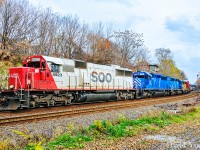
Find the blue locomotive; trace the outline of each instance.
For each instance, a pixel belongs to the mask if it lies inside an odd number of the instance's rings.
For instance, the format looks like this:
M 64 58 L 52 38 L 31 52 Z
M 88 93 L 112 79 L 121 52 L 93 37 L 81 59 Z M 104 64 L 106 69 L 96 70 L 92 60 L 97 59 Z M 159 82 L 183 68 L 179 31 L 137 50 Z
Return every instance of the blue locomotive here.
M 165 96 L 173 95 L 182 94 L 189 92 L 188 86 L 185 85 L 190 83 L 168 76 L 165 76 L 161 74 L 145 72 L 146 71 L 138 71 L 134 73 L 133 74 L 133 88 L 137 89 L 136 90 L 136 98 L 148 97 Z

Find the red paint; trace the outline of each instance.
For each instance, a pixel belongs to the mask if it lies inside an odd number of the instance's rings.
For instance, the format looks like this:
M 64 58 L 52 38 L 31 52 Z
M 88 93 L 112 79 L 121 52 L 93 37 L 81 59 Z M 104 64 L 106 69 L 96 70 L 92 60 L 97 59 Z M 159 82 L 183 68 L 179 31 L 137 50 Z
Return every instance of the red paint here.
M 31 78 L 28 78 L 27 73 L 31 73 L 30 74 L 35 72 L 35 69 L 34 68 L 24 67 L 13 67 L 15 68 L 10 68 L 9 71 L 9 85 L 8 83 L 9 87 L 8 88 L 12 87 L 10 86 L 14 87 L 15 90 L 22 89 L 27 89 L 28 82 L 31 82 Z
M 34 55 L 36 56 L 30 56 L 26 58 L 23 62 L 23 66 L 25 67 L 18 67 L 10 68 L 9 71 L 9 88 L 13 85 L 15 90 L 22 89 L 57 89 L 57 87 L 53 77 L 45 59 L 42 56 L 38 55 L 40 56 Z M 36 68 L 32 67 L 28 67 L 28 63 L 31 62 L 32 59 L 39 60 L 40 60 L 39 66 Z M 43 68 L 42 67 L 42 63 L 45 63 L 45 69 Z
M 190 85 L 189 81 L 186 81 L 186 88 L 189 92 L 190 90 Z

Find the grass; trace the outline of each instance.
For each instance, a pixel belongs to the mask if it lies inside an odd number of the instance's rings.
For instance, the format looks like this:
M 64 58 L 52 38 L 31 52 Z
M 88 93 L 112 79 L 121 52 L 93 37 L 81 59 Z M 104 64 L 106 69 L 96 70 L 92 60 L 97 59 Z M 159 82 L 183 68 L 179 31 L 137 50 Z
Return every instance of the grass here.
M 95 120 L 94 123 L 87 128 L 86 129 L 82 129 L 82 133 L 84 133 L 85 134 L 80 134 L 80 130 L 77 135 L 70 136 L 72 135 L 65 135 L 67 134 L 62 135 L 53 141 L 48 143 L 49 144 L 45 145 L 51 149 L 55 148 L 55 146 L 62 146 L 65 148 L 80 148 L 84 147 L 85 142 L 94 140 L 103 139 L 111 139 L 123 137 L 128 137 L 136 135 L 140 133 L 141 132 L 150 132 L 150 133 L 159 131 L 162 128 L 169 125 L 177 123 L 182 123 L 186 121 L 195 119 L 200 117 L 200 108 L 193 108 L 187 112 L 186 113 L 177 115 L 178 114 L 171 115 L 164 112 L 162 112 L 156 116 L 152 115 L 153 116 L 146 116 L 148 115 L 142 116 L 142 117 L 135 120 L 132 120 L 128 119 L 121 115 L 119 115 L 118 119 L 114 122 L 113 122 L 106 120 L 100 121 L 102 120 Z
M 92 139 L 91 137 L 84 135 L 80 134 L 73 136 L 68 134 L 64 134 L 60 136 L 51 142 L 48 143 L 48 149 L 52 149 L 52 150 L 57 147 L 62 148 L 60 147 L 67 148 L 82 148 L 84 147 L 84 143 L 88 141 L 91 141 Z
M 55 132 L 55 136 L 48 140 L 40 140 L 35 141 L 29 137 L 32 137 L 28 135 L 27 136 L 20 132 L 15 132 L 16 134 L 29 140 L 28 145 L 25 149 L 29 149 L 30 150 L 35 149 L 39 150 L 46 149 L 50 150 L 57 149 L 66 149 L 83 148 L 87 142 L 97 140 L 114 140 L 123 137 L 130 137 L 142 133 L 146 132 L 151 133 L 155 133 L 166 126 L 184 123 L 184 122 L 193 120 L 200 117 L 200 108 L 191 108 L 181 114 L 168 114 L 164 112 L 153 114 L 144 115 L 137 119 L 133 120 L 127 119 L 123 115 L 119 115 L 115 121 L 102 120 L 95 120 L 92 125 L 86 128 L 79 127 L 78 129 L 74 128 L 74 125 L 67 126 L 68 131 L 63 133 L 63 132 L 58 133 L 56 128 Z M 9 140 L 0 141 L 0 149 L 4 147 L 9 145 Z

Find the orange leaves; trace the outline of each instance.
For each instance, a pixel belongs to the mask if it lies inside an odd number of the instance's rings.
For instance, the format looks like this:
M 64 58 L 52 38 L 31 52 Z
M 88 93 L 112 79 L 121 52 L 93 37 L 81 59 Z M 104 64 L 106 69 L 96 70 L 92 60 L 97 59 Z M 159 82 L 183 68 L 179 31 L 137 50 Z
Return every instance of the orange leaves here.
M 97 49 L 102 49 L 100 50 L 107 49 L 111 48 L 111 42 L 105 38 L 100 39 L 97 43 Z

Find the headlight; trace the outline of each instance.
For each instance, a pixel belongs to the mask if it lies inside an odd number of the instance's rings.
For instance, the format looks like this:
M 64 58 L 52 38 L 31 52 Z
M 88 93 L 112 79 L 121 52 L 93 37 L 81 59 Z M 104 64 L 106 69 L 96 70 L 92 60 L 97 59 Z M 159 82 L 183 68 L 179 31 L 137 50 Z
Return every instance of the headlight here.
M 14 89 L 14 85 L 10 85 L 9 89 L 10 87 L 10 89 Z

